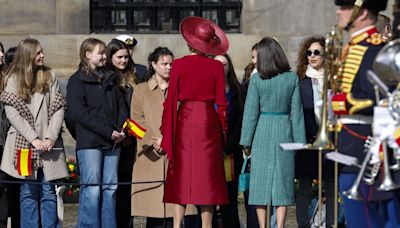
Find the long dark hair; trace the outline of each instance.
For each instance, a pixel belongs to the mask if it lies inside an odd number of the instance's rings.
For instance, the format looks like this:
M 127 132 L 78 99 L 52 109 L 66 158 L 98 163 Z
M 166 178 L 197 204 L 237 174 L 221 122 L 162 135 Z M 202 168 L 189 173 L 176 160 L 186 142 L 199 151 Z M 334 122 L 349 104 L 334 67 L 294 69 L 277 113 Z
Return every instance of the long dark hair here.
M 254 63 L 252 62 L 251 62 L 245 67 L 244 72 L 245 70 L 242 82 L 242 85 L 246 86 L 246 88 L 249 83 L 251 74 L 256 67 Z M 256 50 L 257 43 L 256 43 L 252 46 L 251 51 L 252 53 L 255 49 Z
M 286 57 L 281 47 L 277 41 L 273 38 L 269 37 L 265 37 L 259 41 L 256 46 L 257 56 L 257 70 L 260 75 L 262 79 L 269 79 L 273 77 L 288 71 L 290 70 L 290 66 Z
M 229 66 L 227 76 L 227 80 L 229 87 L 233 92 L 236 96 L 237 95 L 240 107 L 240 110 L 243 111 L 243 100 L 240 83 L 239 82 L 237 78 L 231 58 L 228 54 L 224 54 L 223 56 L 227 59 Z
M 13 60 L 15 53 L 17 49 L 17 47 L 12 47 L 8 49 L 4 55 L 5 65 L 5 66 L 7 70 L 10 66 Z
M 4 55 L 3 59 L 3 63 L 4 64 L 0 65 L 0 91 L 3 91 L 4 84 L 4 80 L 5 72 L 7 68 L 5 60 L 5 54 L 3 45 L 0 41 L 0 53 L 1 51 Z
M 173 53 L 166 47 L 157 47 L 153 52 L 149 54 L 148 59 L 148 68 L 146 80 L 147 78 L 147 80 L 151 78 L 155 73 L 155 71 L 152 65 L 152 62 L 157 62 L 161 56 L 170 56 L 174 57 Z
M 133 88 L 137 83 L 138 85 L 139 81 L 135 71 L 135 68 L 133 60 L 129 54 L 129 50 L 126 44 L 123 42 L 116 39 L 112 39 L 108 44 L 106 48 L 106 54 L 107 58 L 106 62 L 107 68 L 111 68 L 119 74 L 118 81 L 119 87 L 124 90 L 128 87 Z M 122 49 L 126 49 L 126 50 L 128 54 L 128 63 L 125 69 L 122 70 L 115 68 L 112 62 L 112 58 L 115 53 Z
M 304 39 L 301 45 L 298 53 L 297 62 L 297 68 L 296 72 L 301 81 L 303 79 L 304 79 L 308 64 L 308 60 L 306 54 L 305 54 L 308 49 L 313 43 L 318 42 L 323 48 L 325 45 L 325 41 L 324 37 L 320 36 L 312 36 L 314 37 L 309 37 Z

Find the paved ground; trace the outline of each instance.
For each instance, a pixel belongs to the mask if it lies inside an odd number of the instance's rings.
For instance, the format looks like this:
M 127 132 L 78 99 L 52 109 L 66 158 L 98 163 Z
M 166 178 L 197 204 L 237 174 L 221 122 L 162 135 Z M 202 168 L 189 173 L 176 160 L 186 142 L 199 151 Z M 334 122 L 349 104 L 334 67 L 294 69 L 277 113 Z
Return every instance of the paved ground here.
M 75 228 L 76 226 L 77 216 L 77 212 L 78 204 L 65 204 L 64 221 L 64 228 Z M 295 217 L 295 207 L 289 207 L 288 212 L 286 224 L 285 228 L 295 228 L 298 226 L 297 225 Z M 244 208 L 243 199 L 242 201 L 239 197 L 239 214 L 242 226 L 242 227 L 246 227 L 245 222 L 246 222 L 245 217 L 246 219 L 246 212 Z M 139 217 L 134 220 L 135 224 L 134 228 L 145 228 L 145 218 L 144 218 Z

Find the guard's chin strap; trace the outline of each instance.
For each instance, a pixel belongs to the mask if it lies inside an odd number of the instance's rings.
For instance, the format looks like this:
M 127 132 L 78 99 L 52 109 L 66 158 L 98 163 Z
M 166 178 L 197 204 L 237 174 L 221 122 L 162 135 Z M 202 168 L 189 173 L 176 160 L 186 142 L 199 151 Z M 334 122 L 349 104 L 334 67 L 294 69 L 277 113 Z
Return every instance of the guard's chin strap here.
M 364 0 L 356 0 L 353 7 L 353 11 L 349 21 L 345 27 L 344 29 L 347 31 L 348 31 L 359 14 L 362 6 L 364 2 Z

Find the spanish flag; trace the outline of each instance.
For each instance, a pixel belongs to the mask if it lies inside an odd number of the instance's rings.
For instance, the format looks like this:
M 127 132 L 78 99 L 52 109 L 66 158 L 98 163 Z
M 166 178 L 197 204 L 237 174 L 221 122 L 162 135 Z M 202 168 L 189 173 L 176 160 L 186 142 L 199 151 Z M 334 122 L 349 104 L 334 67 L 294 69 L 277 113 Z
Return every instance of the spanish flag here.
M 138 123 L 133 120 L 129 118 L 127 118 L 123 125 L 123 129 L 127 129 L 129 133 L 135 136 L 136 138 L 141 139 L 144 137 L 146 130 L 145 128 L 141 127 Z
M 19 175 L 22 176 L 30 176 L 32 173 L 32 149 L 30 148 L 28 149 L 18 149 L 17 152 L 17 170 Z
M 224 155 L 224 164 L 225 176 L 226 182 L 232 181 L 235 180 L 234 167 L 234 159 L 233 154 L 229 154 L 231 155 Z
M 400 146 L 400 128 L 397 128 L 394 133 L 394 138 L 396 143 Z

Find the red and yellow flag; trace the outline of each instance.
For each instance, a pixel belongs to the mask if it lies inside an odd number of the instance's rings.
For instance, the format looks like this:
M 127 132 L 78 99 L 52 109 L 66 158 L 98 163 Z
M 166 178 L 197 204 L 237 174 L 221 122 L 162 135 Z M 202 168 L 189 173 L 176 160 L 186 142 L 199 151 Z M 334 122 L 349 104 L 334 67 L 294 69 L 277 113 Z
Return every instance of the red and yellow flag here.
M 18 174 L 21 176 L 30 176 L 32 173 L 32 149 L 18 149 L 17 154 L 17 166 Z
M 129 118 L 127 118 L 123 125 L 123 129 L 127 129 L 129 133 L 135 136 L 136 138 L 141 139 L 143 138 L 146 132 L 146 129 L 142 127 L 136 122 L 133 120 Z
M 394 138 L 397 144 L 400 146 L 400 128 L 397 128 L 394 133 Z
M 229 154 L 231 155 L 224 155 L 224 164 L 225 176 L 226 182 L 232 181 L 235 180 L 234 167 L 234 159 L 233 154 Z

